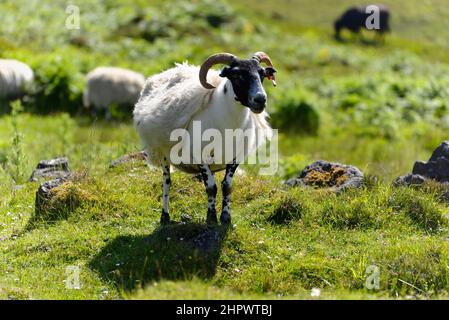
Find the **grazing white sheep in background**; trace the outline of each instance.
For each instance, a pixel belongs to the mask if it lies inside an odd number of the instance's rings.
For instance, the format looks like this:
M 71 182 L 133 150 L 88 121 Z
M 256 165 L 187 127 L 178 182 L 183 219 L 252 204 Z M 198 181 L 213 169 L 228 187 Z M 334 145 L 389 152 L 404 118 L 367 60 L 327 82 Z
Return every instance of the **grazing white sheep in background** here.
M 149 78 L 134 109 L 134 124 L 144 144 L 150 164 L 163 167 L 163 205 L 161 219 L 162 225 L 170 222 L 168 210 L 168 195 L 171 182 L 170 177 L 170 165 L 188 173 L 201 173 L 208 197 L 207 223 L 217 223 L 216 208 L 215 208 L 217 189 L 213 172 L 226 170 L 222 186 L 223 202 L 220 220 L 224 224 L 229 224 L 231 218 L 229 206 L 232 178 L 239 164 L 236 160 L 242 157 L 233 155 L 234 159 L 229 162 L 223 162 L 211 155 L 211 161 L 194 162 L 191 157 L 189 163 L 173 163 L 170 158 L 171 148 L 179 142 L 170 140 L 170 134 L 177 129 L 186 129 L 189 137 L 193 137 L 194 123 L 201 123 L 201 133 L 208 129 L 216 129 L 224 138 L 226 129 L 242 129 L 251 131 L 247 147 L 243 151 L 245 157 L 271 137 L 272 131 L 266 120 L 267 113 L 265 111 L 267 96 L 262 84 L 265 77 L 273 81 L 275 70 L 268 55 L 258 51 L 251 59 L 245 60 L 228 53 L 213 54 L 199 67 L 179 63 L 173 68 Z M 228 64 L 220 73 L 209 69 L 216 64 Z M 186 141 L 186 146 L 193 150 L 194 139 Z M 260 67 L 261 61 L 269 66 L 265 68 Z M 205 146 L 205 142 L 200 142 L 202 151 Z
M 115 67 L 98 67 L 87 74 L 87 85 L 83 95 L 83 100 L 84 106 L 88 107 L 93 106 L 95 111 L 104 110 L 106 113 L 106 117 L 109 117 L 109 106 L 113 104 L 120 105 L 126 105 L 133 106 L 137 101 L 145 82 L 145 77 L 141 74 L 127 69 Z
M 32 69 L 26 64 L 16 60 L 10 59 L 0 59 L 0 98 L 8 99 L 12 99 L 20 97 L 24 93 L 24 89 L 25 85 L 33 80 L 34 76 Z

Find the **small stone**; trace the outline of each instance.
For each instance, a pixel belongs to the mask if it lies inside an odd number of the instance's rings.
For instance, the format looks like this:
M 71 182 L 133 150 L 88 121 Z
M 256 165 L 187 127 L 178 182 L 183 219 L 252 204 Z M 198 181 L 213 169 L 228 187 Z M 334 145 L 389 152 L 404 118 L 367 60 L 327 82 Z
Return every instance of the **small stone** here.
M 147 157 L 148 157 L 145 151 L 141 151 L 139 152 L 138 152 L 127 154 L 111 162 L 109 166 L 111 168 L 116 167 L 122 164 L 133 161 L 146 161 Z
M 397 187 L 400 186 L 417 186 L 423 184 L 427 179 L 424 177 L 420 175 L 416 174 L 406 174 L 408 175 L 401 176 L 396 179 L 393 183 L 393 186 Z
M 192 220 L 191 216 L 187 214 L 181 214 L 181 221 L 184 222 L 188 222 Z

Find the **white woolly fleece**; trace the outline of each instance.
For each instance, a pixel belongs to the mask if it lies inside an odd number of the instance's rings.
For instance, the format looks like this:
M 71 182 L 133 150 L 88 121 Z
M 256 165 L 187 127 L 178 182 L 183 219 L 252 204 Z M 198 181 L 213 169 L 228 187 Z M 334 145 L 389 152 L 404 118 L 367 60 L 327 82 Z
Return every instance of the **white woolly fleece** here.
M 98 67 L 87 74 L 87 85 L 83 95 L 83 103 L 86 107 L 93 106 L 99 109 L 107 108 L 112 104 L 125 104 L 134 105 L 138 99 L 145 82 L 145 77 L 141 74 L 127 69 L 115 67 Z
M 149 163 L 159 167 L 164 157 L 170 162 L 170 150 L 178 141 L 170 141 L 170 133 L 176 129 L 187 129 L 192 137 L 193 121 L 201 121 L 201 132 L 211 128 L 218 130 L 224 138 L 226 129 L 250 129 L 251 133 L 247 147 L 244 151 L 244 158 L 267 140 L 271 139 L 272 131 L 266 120 L 267 112 L 255 114 L 234 99 L 235 95 L 230 80 L 219 77 L 218 71 L 208 70 L 208 82 L 217 87 L 213 90 L 209 90 L 202 87 L 199 81 L 199 67 L 185 64 L 178 64 L 173 68 L 148 78 L 142 91 L 134 110 L 134 123 L 149 156 Z M 196 166 L 176 166 L 183 171 L 196 172 Z M 224 169 L 223 165 L 214 166 L 212 161 L 211 167 L 213 171 Z M 203 142 L 200 148 L 204 148 L 210 142 Z M 262 135 L 255 139 L 257 129 Z
M 19 61 L 11 59 L 0 59 L 0 98 L 8 98 L 20 96 L 23 92 L 23 88 L 25 84 L 33 80 L 34 76 L 32 69 L 27 65 Z

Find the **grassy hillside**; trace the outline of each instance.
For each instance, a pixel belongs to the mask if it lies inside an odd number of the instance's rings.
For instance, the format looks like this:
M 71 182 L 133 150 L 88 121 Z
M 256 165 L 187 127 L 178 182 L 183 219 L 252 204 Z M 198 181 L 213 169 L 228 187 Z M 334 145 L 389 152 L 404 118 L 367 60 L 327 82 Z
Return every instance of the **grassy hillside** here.
M 193 220 L 163 228 L 158 227 L 160 172 L 148 170 L 143 163 L 135 163 L 85 176 L 58 188 L 50 211 L 36 217 L 33 213 L 35 183 L 27 184 L 6 201 L 9 211 L 2 209 L 1 222 L 7 235 L 1 244 L 2 297 L 29 298 L 153 298 L 241 298 L 267 297 L 275 298 L 308 298 L 312 288 L 321 288 L 325 297 L 339 298 L 364 297 L 445 297 L 448 284 L 447 271 L 448 248 L 446 206 L 440 199 L 441 189 L 429 185 L 427 192 L 373 185 L 363 190 L 336 196 L 330 193 L 302 189 L 286 190 L 271 180 L 248 176 L 236 178 L 233 204 L 234 212 L 233 228 L 226 230 L 219 227 L 208 229 L 204 222 L 204 195 L 201 183 L 182 173 L 176 173 L 173 178 L 172 214 L 175 221 L 182 221 L 181 214 L 188 214 Z M 64 282 L 67 266 L 80 266 L 81 290 L 65 289 Z M 193 239 L 208 230 L 220 236 L 216 247 L 198 249 Z M 380 269 L 380 289 L 371 291 L 365 288 L 366 270 L 372 264 Z M 182 294 L 169 290 L 178 287 L 179 280 Z
M 17 58 L 31 65 L 36 73 L 36 83 L 22 102 L 23 109 L 0 105 L 0 298 L 109 299 L 191 299 L 312 298 L 311 289 L 321 289 L 320 298 L 345 299 L 400 298 L 448 298 L 448 187 L 430 183 L 421 189 L 393 188 L 390 183 L 399 175 L 409 173 L 415 160 L 426 160 L 443 139 L 447 139 L 449 98 L 449 61 L 447 57 L 449 10 L 444 0 L 414 1 L 382 1 L 391 8 L 393 33 L 383 45 L 355 39 L 340 43 L 332 39 L 332 22 L 352 1 L 265 0 L 241 2 L 208 0 L 174 1 L 77 1 L 81 12 L 81 30 L 64 29 L 66 1 L 29 1 L 0 2 L 0 11 L 6 22 L 0 24 L 0 57 Z M 260 49 L 269 53 L 278 70 L 278 88 L 266 85 L 272 126 L 279 129 L 280 169 L 275 176 L 259 177 L 246 165 L 246 176 L 236 176 L 233 197 L 233 226 L 229 229 L 205 227 L 206 201 L 202 183 L 178 171 L 173 177 L 171 212 L 178 223 L 188 214 L 190 220 L 161 229 L 158 224 L 161 198 L 160 172 L 148 170 L 141 162 L 108 169 L 109 161 L 142 148 L 128 115 L 120 115 L 112 121 L 93 120 L 80 102 L 86 73 L 97 65 L 119 65 L 150 75 L 185 60 L 199 65 L 210 53 L 228 51 L 245 57 Z M 363 189 L 337 195 L 325 190 L 285 189 L 279 182 L 297 173 L 317 158 L 356 165 L 368 175 Z M 35 216 L 34 199 L 38 184 L 26 181 L 39 160 L 66 155 L 78 179 L 57 189 L 57 198 L 45 214 Z M 81 289 L 66 289 L 65 281 L 70 274 L 70 267 L 79 267 Z M 372 265 L 379 269 L 379 289 L 366 289 Z M 215 248 L 198 248 L 198 236 L 211 235 Z
M 248 13 L 252 17 L 264 23 L 274 23 L 287 32 L 301 33 L 306 32 L 318 32 L 329 37 L 333 34 L 333 21 L 347 8 L 356 5 L 379 3 L 388 7 L 392 15 L 391 20 L 392 36 L 385 48 L 400 48 L 422 53 L 428 59 L 433 57 L 447 61 L 447 55 L 437 53 L 448 46 L 447 42 L 449 26 L 449 12 L 447 8 L 447 3 L 443 0 L 416 1 L 398 0 L 387 0 L 375 2 L 364 1 L 342 0 L 335 1 L 329 0 L 314 1 L 310 0 L 282 0 L 274 2 L 267 0 L 257 1 L 253 0 L 247 1 L 243 4 L 238 1 L 230 1 L 238 9 L 246 12 L 248 7 L 252 9 Z

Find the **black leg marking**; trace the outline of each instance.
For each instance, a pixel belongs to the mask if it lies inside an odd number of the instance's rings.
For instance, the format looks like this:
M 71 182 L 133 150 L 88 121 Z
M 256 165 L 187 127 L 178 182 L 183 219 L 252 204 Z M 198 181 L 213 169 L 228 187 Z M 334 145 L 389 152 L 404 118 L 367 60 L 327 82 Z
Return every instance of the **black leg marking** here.
M 168 208 L 169 192 L 171 184 L 170 171 L 170 166 L 165 157 L 164 160 L 161 166 L 162 166 L 163 174 L 162 184 L 163 194 L 163 203 L 162 214 L 160 219 L 160 223 L 163 225 L 171 223 L 170 222 L 170 218 L 168 210 Z
M 222 182 L 222 194 L 223 198 L 222 203 L 222 212 L 220 218 L 221 224 L 231 224 L 230 196 L 232 189 L 232 179 L 237 168 L 239 164 L 234 161 L 232 164 L 228 164 L 226 167 L 226 171 L 225 176 Z
M 203 164 L 199 166 L 199 167 L 208 197 L 208 205 L 207 218 L 206 220 L 207 224 L 217 224 L 216 203 L 217 186 L 216 186 L 214 174 L 210 169 L 208 165 Z
M 167 212 L 163 209 L 162 208 L 162 212 L 160 220 L 160 224 L 163 225 L 168 225 L 170 222 L 170 217 L 168 213 L 169 212 Z

